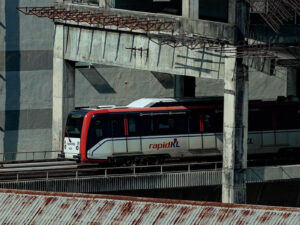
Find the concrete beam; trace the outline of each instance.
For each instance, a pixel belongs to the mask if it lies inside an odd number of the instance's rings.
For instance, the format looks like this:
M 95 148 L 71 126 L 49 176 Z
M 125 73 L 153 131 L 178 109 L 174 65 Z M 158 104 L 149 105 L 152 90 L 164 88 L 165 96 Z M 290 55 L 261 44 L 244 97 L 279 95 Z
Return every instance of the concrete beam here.
M 177 22 L 172 30 L 166 30 L 159 32 L 160 33 L 166 33 L 172 35 L 178 35 L 183 33 L 192 34 L 197 34 L 205 36 L 212 38 L 217 38 L 223 40 L 227 40 L 231 43 L 235 42 L 235 34 L 236 28 L 232 24 L 217 22 L 195 19 L 179 16 L 164 14 L 160 14 L 144 12 L 140 12 L 128 10 L 117 9 L 111 8 L 102 8 L 94 6 L 81 5 L 75 4 L 56 4 L 55 6 L 59 8 L 66 8 L 70 10 L 88 11 L 98 13 L 104 13 L 110 15 L 131 16 L 139 18 L 145 18 L 158 20 L 165 21 L 172 21 Z M 74 21 L 55 20 L 56 23 L 61 23 L 67 25 L 71 25 L 92 28 L 104 29 L 102 25 L 84 23 L 82 22 L 78 23 Z M 126 28 L 119 28 L 112 26 L 106 26 L 105 30 L 111 31 L 124 32 L 133 32 Z M 153 32 L 155 31 L 148 32 L 141 30 L 135 30 L 134 33 L 149 34 L 158 34 L 158 32 Z M 196 5 L 193 9 L 195 10 Z
M 174 91 L 174 97 L 177 98 L 184 98 L 184 77 L 182 76 L 175 75 L 174 78 L 174 84 L 175 82 Z
M 248 78 L 247 71 L 241 60 L 243 59 L 231 58 L 225 58 L 224 99 L 224 117 L 223 140 L 223 165 L 222 188 L 222 202 L 227 203 L 246 203 L 246 176 L 245 172 L 247 167 L 247 151 L 248 119 Z
M 99 6 L 105 8 L 114 8 L 115 6 L 115 0 L 99 0 Z
M 159 45 L 157 39 L 150 40 L 146 35 L 134 33 L 124 33 L 112 31 L 107 31 L 95 29 L 89 29 L 78 27 L 65 26 L 65 32 L 69 35 L 65 37 L 66 47 L 64 58 L 68 60 L 108 65 L 119 66 L 126 68 L 135 69 L 180 75 L 218 79 L 223 79 L 224 69 L 224 60 L 221 54 L 213 51 L 208 51 L 204 49 L 198 49 L 192 50 L 185 47 L 174 48 L 167 45 Z
M 52 150 L 55 151 L 62 150 L 63 137 L 64 133 L 64 125 L 65 125 L 68 113 L 73 109 L 75 104 L 74 100 L 75 94 L 75 66 L 73 62 L 66 61 L 64 58 L 64 47 L 65 49 L 64 40 L 64 29 L 62 25 L 56 25 L 55 32 L 55 36 L 53 58 L 53 103 L 52 126 Z
M 182 0 L 182 16 L 187 18 L 194 19 L 199 19 L 199 0 Z

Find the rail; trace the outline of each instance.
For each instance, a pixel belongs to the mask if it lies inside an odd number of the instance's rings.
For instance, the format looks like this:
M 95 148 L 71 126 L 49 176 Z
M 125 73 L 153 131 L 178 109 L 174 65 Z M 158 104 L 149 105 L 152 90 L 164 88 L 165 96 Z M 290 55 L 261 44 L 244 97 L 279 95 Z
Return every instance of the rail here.
M 27 152 L 8 152 L 0 153 L 0 163 L 3 162 L 21 161 L 38 160 L 44 160 L 58 158 L 54 156 L 56 156 L 60 153 L 62 152 L 60 151 L 31 151 Z

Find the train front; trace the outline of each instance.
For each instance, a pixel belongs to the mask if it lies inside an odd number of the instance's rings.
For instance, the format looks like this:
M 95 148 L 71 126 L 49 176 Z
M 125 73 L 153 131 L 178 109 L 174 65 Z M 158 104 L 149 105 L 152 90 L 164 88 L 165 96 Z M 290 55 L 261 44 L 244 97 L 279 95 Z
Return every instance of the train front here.
M 66 125 L 64 138 L 63 149 L 63 154 L 62 154 L 65 159 L 79 160 L 81 159 L 80 154 L 80 146 L 82 129 L 84 117 L 86 115 L 87 111 L 81 111 L 77 110 L 79 111 L 73 111 L 69 114 Z

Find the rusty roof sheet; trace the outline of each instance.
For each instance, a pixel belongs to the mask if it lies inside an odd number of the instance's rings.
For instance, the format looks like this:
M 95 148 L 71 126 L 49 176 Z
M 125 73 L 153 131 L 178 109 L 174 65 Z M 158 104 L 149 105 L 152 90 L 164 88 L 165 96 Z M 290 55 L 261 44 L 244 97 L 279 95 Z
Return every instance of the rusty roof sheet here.
M 215 203 L 171 200 L 117 196 L 99 195 L 76 194 L 62 193 L 41 192 L 6 190 L 0 190 L 0 224 L 91 224 L 95 225 L 112 224 L 118 225 L 139 224 L 198 224 L 203 224 L 207 225 L 212 224 L 272 224 L 300 224 L 300 209 L 294 208 L 269 207 L 265 206 L 242 205 Z

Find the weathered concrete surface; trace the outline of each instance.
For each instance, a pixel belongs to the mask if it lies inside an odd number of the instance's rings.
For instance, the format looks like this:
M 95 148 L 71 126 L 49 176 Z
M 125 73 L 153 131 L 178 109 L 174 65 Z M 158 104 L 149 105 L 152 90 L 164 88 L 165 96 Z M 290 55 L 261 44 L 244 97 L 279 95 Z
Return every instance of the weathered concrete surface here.
M 229 58 L 225 58 L 224 99 L 224 111 L 223 115 L 224 119 L 223 124 L 223 160 L 222 183 L 222 202 L 227 203 L 237 203 L 246 204 L 246 179 L 247 157 L 248 116 L 248 93 L 249 89 L 248 78 L 248 67 L 244 66 L 243 58 L 237 58 L 228 54 Z M 236 33 L 237 43 L 234 44 L 237 46 L 245 40 L 246 24 L 246 6 L 244 2 L 232 0 L 229 0 L 229 14 L 231 14 L 229 21 L 235 24 L 237 28 Z M 233 54 L 234 56 L 240 51 L 239 47 L 235 47 Z
M 53 62 L 53 97 L 52 130 L 52 150 L 56 151 L 61 149 L 61 145 L 64 133 L 64 126 L 66 123 L 68 113 L 74 109 L 75 103 L 75 63 L 66 61 L 63 56 L 64 44 L 64 30 L 62 25 L 56 25 L 55 39 L 54 43 Z
M 219 54 L 211 51 L 203 50 L 190 50 L 185 47 L 177 48 L 173 48 L 167 45 L 160 45 L 149 40 L 147 36 L 141 34 L 112 32 L 95 29 L 89 29 L 70 26 L 64 28 L 67 35 L 65 38 L 66 44 L 64 51 L 64 59 L 75 61 L 79 61 L 100 64 L 119 66 L 132 69 L 136 69 L 181 75 L 191 76 L 216 79 L 223 79 L 224 69 L 224 58 Z M 141 48 L 145 50 L 149 49 L 149 52 L 145 51 L 141 52 L 129 48 Z
M 169 74 L 160 74 L 144 71 L 130 69 L 126 69 L 118 67 L 112 67 L 96 65 L 95 67 L 87 68 L 80 68 L 76 69 L 75 86 L 75 106 L 91 106 L 115 104 L 116 105 L 126 105 L 137 99 L 145 97 L 174 97 L 174 76 Z
M 144 12 L 140 12 L 120 9 L 108 8 L 103 8 L 92 6 L 73 4 L 68 3 L 62 4 L 57 3 L 56 6 L 60 8 L 66 8 L 70 10 L 76 10 L 93 12 L 100 13 L 104 13 L 110 15 L 131 16 L 135 17 L 146 18 L 164 21 L 172 21 L 177 22 L 172 30 L 166 30 L 158 33 L 164 33 L 172 34 L 176 35 L 185 33 L 188 34 L 196 34 L 201 35 L 212 38 L 216 38 L 222 40 L 227 40 L 231 43 L 235 43 L 236 39 L 235 33 L 236 29 L 232 24 L 203 20 L 187 18 L 185 17 L 172 15 L 152 13 Z M 93 28 L 91 27 L 103 29 L 103 26 L 95 24 L 91 25 L 87 23 L 78 23 L 73 21 L 55 20 L 56 23 L 62 23 L 62 24 L 79 26 Z M 112 30 L 122 32 L 132 32 L 127 28 L 118 28 L 114 26 L 106 26 L 105 29 L 108 30 Z M 154 34 L 159 34 L 155 31 L 148 32 L 141 30 L 134 30 L 135 33 L 145 34 L 149 33 Z
M 222 202 L 233 203 L 238 203 L 246 202 L 245 170 L 247 167 L 247 156 L 248 112 L 248 74 L 246 69 L 242 63 L 242 59 L 226 58 L 225 62 L 226 64 L 225 68 L 224 91 L 224 116 L 223 139 L 223 165 L 222 188 Z
M 197 0 L 182 0 L 182 16 L 185 17 L 192 19 L 198 19 L 199 17 L 199 1 Z
M 0 3 L 0 153 L 7 152 L 30 151 L 40 151 L 51 150 L 51 140 L 49 135 L 51 135 L 52 99 L 52 45 L 53 23 L 46 18 L 29 17 L 19 13 L 15 8 L 19 6 L 45 6 L 53 4 L 54 0 L 46 0 L 42 1 L 32 0 L 2 0 Z

